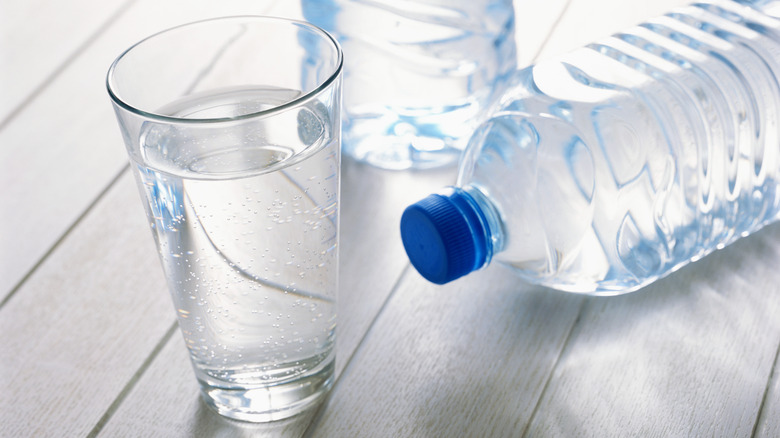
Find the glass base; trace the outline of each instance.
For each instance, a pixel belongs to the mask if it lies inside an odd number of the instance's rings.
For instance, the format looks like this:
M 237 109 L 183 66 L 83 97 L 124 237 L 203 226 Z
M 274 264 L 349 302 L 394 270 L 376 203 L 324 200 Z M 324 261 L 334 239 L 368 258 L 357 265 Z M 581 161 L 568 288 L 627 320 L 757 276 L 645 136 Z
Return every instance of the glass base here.
M 332 386 L 334 378 L 334 361 L 331 360 L 295 379 L 267 386 L 249 388 L 221 387 L 210 385 L 201 380 L 201 395 L 207 405 L 223 416 L 238 420 L 250 422 L 267 422 L 285 419 L 301 413 L 314 406 L 322 400 Z

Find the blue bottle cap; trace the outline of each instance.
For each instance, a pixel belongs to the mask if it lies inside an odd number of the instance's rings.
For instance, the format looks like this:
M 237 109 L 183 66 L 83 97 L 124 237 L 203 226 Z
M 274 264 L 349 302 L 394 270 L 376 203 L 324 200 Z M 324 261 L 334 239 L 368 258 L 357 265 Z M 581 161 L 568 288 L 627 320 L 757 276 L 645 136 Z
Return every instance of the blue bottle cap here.
M 484 216 L 473 198 L 463 190 L 457 189 L 449 196 L 433 194 L 410 206 L 404 212 L 401 219 L 401 237 L 408 256 L 415 269 L 426 279 L 437 284 L 444 284 L 463 276 L 483 266 L 487 260 L 488 248 L 488 233 Z

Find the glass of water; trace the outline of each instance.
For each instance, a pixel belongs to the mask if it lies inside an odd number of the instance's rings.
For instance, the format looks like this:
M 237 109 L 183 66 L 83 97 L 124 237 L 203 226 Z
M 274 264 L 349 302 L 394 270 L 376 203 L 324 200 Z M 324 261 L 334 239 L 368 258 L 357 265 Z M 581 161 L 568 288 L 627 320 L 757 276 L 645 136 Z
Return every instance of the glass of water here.
M 159 253 L 180 326 L 205 402 L 224 416 L 247 421 L 271 421 L 295 415 L 313 405 L 328 391 L 333 381 L 338 263 L 340 177 L 340 114 L 342 53 L 337 43 L 323 30 L 302 22 L 265 17 L 228 17 L 188 24 L 153 35 L 128 49 L 109 68 L 107 85 Z

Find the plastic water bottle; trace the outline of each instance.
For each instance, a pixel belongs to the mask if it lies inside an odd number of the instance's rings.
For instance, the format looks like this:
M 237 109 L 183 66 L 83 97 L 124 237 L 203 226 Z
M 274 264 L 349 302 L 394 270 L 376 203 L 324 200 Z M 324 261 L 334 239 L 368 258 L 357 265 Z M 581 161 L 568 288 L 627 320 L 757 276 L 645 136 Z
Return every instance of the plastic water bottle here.
M 496 261 L 509 265 L 528 281 L 567 291 L 601 294 L 614 294 L 636 290 L 778 219 L 780 155 L 780 20 L 771 15 L 780 1 L 713 1 L 685 7 L 560 57 L 516 72 L 491 118 L 477 129 L 462 160 L 457 186 L 430 196 L 406 209 L 401 222 L 402 240 L 412 263 L 423 276 L 434 283 L 445 283 Z
M 339 41 L 345 54 L 343 101 L 343 154 L 382 168 L 397 169 L 436 167 L 456 162 L 474 130 L 487 113 L 497 80 L 517 68 L 514 33 L 514 12 L 512 0 L 301 0 L 304 18 L 333 34 Z

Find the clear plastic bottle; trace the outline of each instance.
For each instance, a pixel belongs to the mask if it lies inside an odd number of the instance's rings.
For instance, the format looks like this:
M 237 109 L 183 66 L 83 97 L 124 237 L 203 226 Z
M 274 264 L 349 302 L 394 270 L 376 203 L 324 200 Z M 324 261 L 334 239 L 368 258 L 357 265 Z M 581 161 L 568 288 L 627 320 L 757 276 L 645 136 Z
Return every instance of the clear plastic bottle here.
M 514 12 L 512 0 L 301 0 L 304 18 L 333 34 L 339 41 L 345 54 L 343 102 L 343 152 L 351 157 L 387 169 L 430 168 L 457 162 L 471 134 L 486 114 L 498 79 L 517 68 L 514 33 Z
M 445 283 L 487 265 L 493 259 L 514 268 L 526 280 L 566 291 L 600 294 L 615 294 L 636 290 L 776 220 L 779 208 L 780 130 L 780 20 L 771 15 L 780 1 L 712 1 L 687 6 L 568 54 L 516 72 L 490 119 L 477 129 L 462 160 L 457 185 L 408 207 L 402 218 L 402 238 L 411 262 L 430 282 Z

